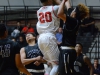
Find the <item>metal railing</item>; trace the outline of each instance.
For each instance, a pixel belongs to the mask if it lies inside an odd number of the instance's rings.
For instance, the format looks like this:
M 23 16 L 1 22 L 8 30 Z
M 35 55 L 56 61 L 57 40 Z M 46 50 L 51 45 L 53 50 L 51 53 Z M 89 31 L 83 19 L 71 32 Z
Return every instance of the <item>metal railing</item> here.
M 0 21 L 1 19 L 4 20 L 6 23 L 9 19 L 8 15 L 13 15 L 13 12 L 17 12 L 17 14 L 22 16 L 23 15 L 25 19 L 25 22 L 28 21 L 26 19 L 30 18 L 28 17 L 30 16 L 28 15 L 33 13 L 32 12 L 34 12 L 33 14 L 35 14 L 36 14 L 36 11 L 42 6 L 0 6 Z M 98 12 L 98 14 L 100 13 L 100 11 L 96 9 L 100 9 L 100 6 L 87 6 L 89 7 L 91 16 L 93 16 L 93 13 L 96 13 L 94 11 Z M 100 15 L 96 15 L 94 16 L 98 17 L 99 16 L 100 18 Z M 30 11 L 31 11 L 31 13 L 29 13 Z M 73 7 L 75 7 L 74 5 Z M 19 11 L 19 12 L 18 13 L 18 11 Z M 34 18 L 34 17 L 33 16 L 33 18 Z
M 99 44 L 100 40 L 99 39 L 100 37 L 99 32 L 96 36 L 98 37 L 95 38 L 97 38 L 94 42 L 94 43 L 89 52 L 86 53 L 89 53 L 90 59 L 94 58 L 98 58 L 98 60 L 100 56 L 98 55 L 100 55 L 99 52 L 100 54 L 99 48 L 100 50 Z M 93 52 L 94 47 L 95 49 Z M 95 55 L 92 55 L 93 54 Z

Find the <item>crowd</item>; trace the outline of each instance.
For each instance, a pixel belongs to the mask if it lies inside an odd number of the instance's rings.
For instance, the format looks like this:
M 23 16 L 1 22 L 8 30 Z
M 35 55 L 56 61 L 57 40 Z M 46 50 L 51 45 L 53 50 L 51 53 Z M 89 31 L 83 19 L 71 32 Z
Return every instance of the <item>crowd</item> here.
M 36 25 L 36 32 L 35 29 L 30 25 L 32 24 L 28 22 L 26 26 L 22 27 L 21 24 L 21 22 L 17 22 L 17 25 L 8 37 L 8 32 L 7 27 L 5 24 L 1 23 L 0 26 L 0 75 L 46 75 L 100 75 L 100 67 L 98 63 L 98 59 L 94 59 L 94 61 L 93 66 L 90 60 L 86 55 L 82 53 L 83 51 L 83 45 L 80 43 L 76 43 L 77 33 L 79 30 L 79 34 L 82 35 L 84 34 L 82 33 L 88 33 L 89 31 L 89 34 L 94 35 L 95 27 L 95 23 L 94 19 L 89 16 L 89 11 L 88 7 L 83 4 L 79 4 L 74 8 L 75 9 L 71 8 L 70 0 L 61 0 L 63 1 L 57 0 L 53 0 L 55 2 L 52 2 L 52 0 L 41 0 L 40 0 L 43 5 L 37 12 L 37 15 L 38 21 Z M 53 3 L 59 4 L 59 6 L 53 6 L 52 7 Z M 63 11 L 67 8 L 67 12 Z

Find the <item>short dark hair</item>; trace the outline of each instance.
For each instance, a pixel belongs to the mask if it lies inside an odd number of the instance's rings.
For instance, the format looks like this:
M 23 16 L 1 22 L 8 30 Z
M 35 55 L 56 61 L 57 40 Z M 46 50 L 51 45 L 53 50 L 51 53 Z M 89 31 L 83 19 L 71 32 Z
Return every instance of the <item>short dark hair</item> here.
M 5 32 L 6 30 L 7 32 L 7 28 L 5 24 L 0 24 L 0 37 L 4 36 Z
M 93 59 L 96 60 L 98 61 L 98 58 Z
M 36 36 L 36 34 L 32 32 L 28 32 L 27 34 L 26 32 L 26 36 L 28 34 L 32 34 L 35 38 Z
M 49 0 L 40 0 L 42 4 L 43 3 L 47 1 Z
M 83 45 L 80 43 L 75 43 L 78 44 L 83 48 Z

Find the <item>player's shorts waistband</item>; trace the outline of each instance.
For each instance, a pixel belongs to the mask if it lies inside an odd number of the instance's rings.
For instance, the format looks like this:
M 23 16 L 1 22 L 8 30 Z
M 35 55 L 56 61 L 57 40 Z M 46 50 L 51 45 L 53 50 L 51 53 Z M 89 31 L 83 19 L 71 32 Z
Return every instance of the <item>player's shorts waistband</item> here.
M 60 48 L 64 50 L 67 49 L 76 49 L 74 47 L 70 46 L 71 47 L 65 46 L 61 46 Z
M 45 71 L 44 70 L 40 70 L 30 69 L 26 69 L 30 72 L 40 73 Z

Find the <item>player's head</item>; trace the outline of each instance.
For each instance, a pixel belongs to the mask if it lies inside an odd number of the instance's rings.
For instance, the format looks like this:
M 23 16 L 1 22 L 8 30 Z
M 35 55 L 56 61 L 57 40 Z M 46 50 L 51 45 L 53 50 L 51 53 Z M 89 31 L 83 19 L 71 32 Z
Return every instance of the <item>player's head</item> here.
M 53 4 L 53 0 L 40 0 L 43 5 L 52 5 Z
M 89 12 L 89 8 L 83 4 L 78 4 L 74 10 L 72 11 L 71 16 L 76 18 L 79 19 L 83 19 L 88 16 Z
M 77 43 L 75 47 L 76 52 L 78 53 L 82 53 L 83 45 L 81 43 Z
M 36 43 L 36 37 L 35 33 L 27 33 L 26 36 L 26 40 L 28 43 L 32 41 L 35 41 Z
M 6 38 L 8 35 L 8 33 L 6 25 L 2 24 L 0 24 L 0 38 Z
M 17 21 L 17 26 L 20 26 L 21 24 L 21 22 L 19 21 Z

